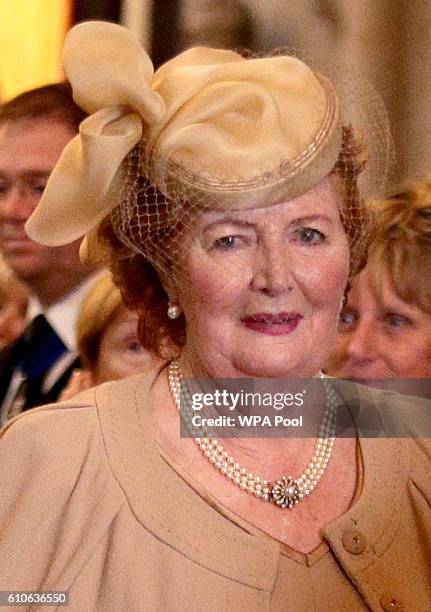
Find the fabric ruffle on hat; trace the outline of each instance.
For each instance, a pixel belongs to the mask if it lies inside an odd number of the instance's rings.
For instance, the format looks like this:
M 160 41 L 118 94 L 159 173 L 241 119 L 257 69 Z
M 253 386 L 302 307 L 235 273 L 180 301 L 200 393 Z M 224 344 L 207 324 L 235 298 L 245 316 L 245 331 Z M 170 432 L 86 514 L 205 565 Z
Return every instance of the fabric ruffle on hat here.
M 283 56 L 247 59 L 232 51 L 203 48 L 190 49 L 165 64 L 154 73 L 150 59 L 128 30 L 120 26 L 103 22 L 87 22 L 74 27 L 67 35 L 63 55 L 64 70 L 73 87 L 75 100 L 90 116 L 81 124 L 79 134 L 67 145 L 50 178 L 42 199 L 27 223 L 26 230 L 30 238 L 47 245 L 54 246 L 70 242 L 92 232 L 119 202 L 113 196 L 111 187 L 124 159 L 137 144 L 144 141 L 148 157 L 148 179 L 163 193 L 167 172 L 171 173 L 177 181 L 203 194 L 212 194 L 211 201 L 221 208 L 249 208 L 265 206 L 295 197 L 308 190 L 332 170 L 337 160 L 341 145 L 341 124 L 337 97 L 331 84 L 295 57 Z

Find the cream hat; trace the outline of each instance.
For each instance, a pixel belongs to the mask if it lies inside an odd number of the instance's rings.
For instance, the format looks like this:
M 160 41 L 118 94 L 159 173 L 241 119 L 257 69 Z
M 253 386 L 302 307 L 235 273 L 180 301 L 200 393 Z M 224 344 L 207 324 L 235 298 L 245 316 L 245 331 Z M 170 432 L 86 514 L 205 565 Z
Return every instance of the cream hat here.
M 75 102 L 91 115 L 81 123 L 79 134 L 66 147 L 49 180 L 43 198 L 25 226 L 30 238 L 47 245 L 55 246 L 70 242 L 94 231 L 98 225 L 119 203 L 112 186 L 120 176 L 123 161 L 137 146 L 145 142 L 146 162 L 146 178 L 166 196 L 171 197 L 170 185 L 176 182 L 204 199 L 208 194 L 213 205 L 222 208 L 245 208 L 266 206 L 295 197 L 311 188 L 333 169 L 340 153 L 342 133 L 338 100 L 331 83 L 295 57 L 286 56 L 246 59 L 232 51 L 203 48 L 190 49 L 165 64 L 154 73 L 150 59 L 127 29 L 110 23 L 88 22 L 75 27 L 67 34 L 63 54 L 64 70 L 73 87 Z

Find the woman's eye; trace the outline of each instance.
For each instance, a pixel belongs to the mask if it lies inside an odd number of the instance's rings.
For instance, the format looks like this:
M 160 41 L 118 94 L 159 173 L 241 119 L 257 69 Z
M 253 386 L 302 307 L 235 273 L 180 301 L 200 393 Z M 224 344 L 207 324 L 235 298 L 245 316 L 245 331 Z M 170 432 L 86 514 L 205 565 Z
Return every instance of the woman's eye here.
M 319 244 L 323 242 L 326 238 L 324 234 L 318 230 L 313 228 L 303 227 L 305 228 L 300 228 L 296 230 L 295 235 L 300 242 L 307 244 Z
M 411 325 L 411 321 L 408 318 L 398 314 L 392 313 L 386 314 L 385 321 L 386 325 L 392 330 L 398 330 Z
M 238 244 L 239 236 L 229 235 L 220 238 L 216 240 L 214 244 L 216 248 L 223 249 L 227 250 L 232 248 Z
M 142 349 L 142 345 L 136 340 L 137 341 L 132 341 L 128 343 L 128 350 L 132 352 L 140 352 Z
M 353 329 L 356 324 L 358 319 L 357 314 L 349 310 L 344 309 L 340 312 L 339 319 L 339 325 L 342 330 Z
M 123 350 L 125 350 L 132 353 L 137 353 L 142 352 L 143 348 L 139 341 L 137 337 L 133 334 L 128 337 L 129 338 L 124 338 L 122 341 Z

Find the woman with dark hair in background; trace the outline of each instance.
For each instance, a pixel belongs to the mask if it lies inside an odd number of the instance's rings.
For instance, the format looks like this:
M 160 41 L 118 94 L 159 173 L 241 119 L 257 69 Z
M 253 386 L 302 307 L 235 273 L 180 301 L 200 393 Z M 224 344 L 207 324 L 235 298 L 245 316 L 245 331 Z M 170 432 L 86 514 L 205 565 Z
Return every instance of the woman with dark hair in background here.
M 0 257 L 0 351 L 4 349 L 20 336 L 25 327 L 25 318 L 29 293 L 28 289 L 17 279 L 13 273 Z

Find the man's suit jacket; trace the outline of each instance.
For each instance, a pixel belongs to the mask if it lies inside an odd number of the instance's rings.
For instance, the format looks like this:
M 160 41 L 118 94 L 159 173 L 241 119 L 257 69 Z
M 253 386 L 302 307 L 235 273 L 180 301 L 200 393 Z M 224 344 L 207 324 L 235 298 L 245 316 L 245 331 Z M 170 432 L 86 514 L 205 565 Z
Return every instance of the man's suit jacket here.
M 25 396 L 25 401 L 22 408 L 23 411 L 38 406 L 49 403 L 55 402 L 67 384 L 74 369 L 80 365 L 79 360 L 74 354 L 67 351 L 42 374 L 30 380 L 27 385 Z M 0 352 L 0 406 L 2 405 L 9 388 L 14 371 L 18 367 L 22 357 L 23 346 L 25 342 L 24 334 L 20 338 L 7 348 Z M 61 366 L 60 359 L 63 363 L 65 367 L 57 367 Z M 46 384 L 49 376 L 49 385 Z M 56 367 L 59 371 L 55 372 Z

